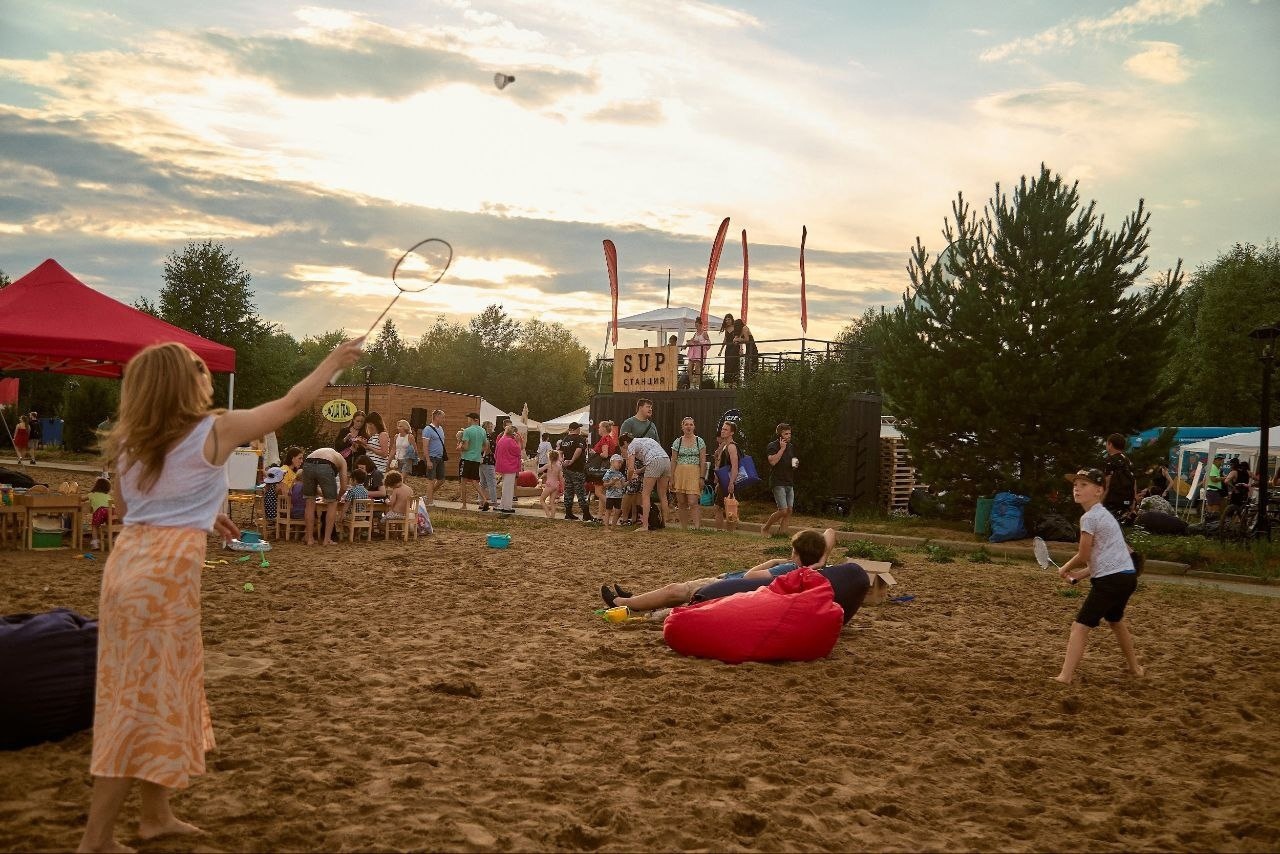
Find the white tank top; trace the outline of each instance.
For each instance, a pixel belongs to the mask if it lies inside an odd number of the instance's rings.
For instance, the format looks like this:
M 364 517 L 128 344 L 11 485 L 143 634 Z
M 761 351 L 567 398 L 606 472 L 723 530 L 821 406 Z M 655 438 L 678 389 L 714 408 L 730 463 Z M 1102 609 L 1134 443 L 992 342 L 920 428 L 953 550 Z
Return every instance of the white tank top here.
M 124 524 L 187 528 L 209 531 L 227 499 L 228 483 L 225 467 L 212 465 L 203 456 L 203 446 L 215 419 L 212 414 L 199 421 L 167 454 L 162 472 L 150 489 L 145 493 L 140 491 L 138 485 L 142 470 L 140 465 L 131 466 L 121 478 L 120 487 L 127 508 Z

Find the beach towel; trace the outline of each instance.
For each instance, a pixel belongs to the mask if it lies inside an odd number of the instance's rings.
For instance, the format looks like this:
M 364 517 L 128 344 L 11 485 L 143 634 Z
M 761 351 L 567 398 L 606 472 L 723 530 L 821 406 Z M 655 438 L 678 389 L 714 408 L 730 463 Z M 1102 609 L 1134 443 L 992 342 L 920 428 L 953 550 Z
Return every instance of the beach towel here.
M 816 660 L 828 656 L 835 645 L 844 622 L 844 611 L 835 601 L 831 582 L 810 568 L 801 568 L 777 578 L 767 586 L 751 591 L 675 608 L 664 623 L 664 638 L 672 649 L 684 655 L 714 659 L 727 663 Z

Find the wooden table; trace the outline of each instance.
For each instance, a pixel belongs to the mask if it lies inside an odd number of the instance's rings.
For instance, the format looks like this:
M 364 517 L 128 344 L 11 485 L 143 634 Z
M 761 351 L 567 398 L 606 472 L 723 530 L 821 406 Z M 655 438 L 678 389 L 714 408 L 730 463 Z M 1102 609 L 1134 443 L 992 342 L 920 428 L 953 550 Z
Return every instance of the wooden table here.
M 25 549 L 33 549 L 34 516 L 43 515 L 71 516 L 71 547 L 79 552 L 83 547 L 83 498 L 79 495 L 65 495 L 57 493 L 36 494 L 27 493 L 14 496 L 15 506 L 25 507 L 26 512 L 26 526 Z
M 26 518 L 26 507 L 16 504 L 0 504 L 0 546 L 12 539 L 17 547 L 21 548 L 25 538 L 23 528 Z

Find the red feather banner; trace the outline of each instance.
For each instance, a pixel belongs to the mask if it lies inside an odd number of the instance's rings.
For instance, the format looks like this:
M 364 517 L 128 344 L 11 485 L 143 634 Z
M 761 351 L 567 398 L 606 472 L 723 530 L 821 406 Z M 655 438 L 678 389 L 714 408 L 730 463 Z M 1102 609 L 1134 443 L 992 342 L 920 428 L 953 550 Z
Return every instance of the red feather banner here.
M 805 244 L 807 237 L 807 227 L 802 225 L 802 237 L 800 249 L 800 269 L 801 287 L 800 291 L 801 313 L 801 320 L 802 332 L 807 333 L 807 304 L 805 274 L 804 252 Z
M 617 266 L 617 255 L 615 245 L 611 240 L 605 239 L 603 245 L 611 292 L 612 310 L 612 345 L 616 348 L 618 341 L 618 306 L 619 288 Z
M 749 285 L 748 270 L 748 255 L 747 232 L 743 229 L 741 235 L 742 240 L 743 262 L 743 283 L 740 316 L 744 325 L 747 325 L 748 303 L 748 289 Z
M 710 301 L 715 278 L 728 227 L 731 219 L 727 216 L 721 224 L 713 244 L 708 269 L 701 311 L 701 318 L 705 326 L 708 320 Z

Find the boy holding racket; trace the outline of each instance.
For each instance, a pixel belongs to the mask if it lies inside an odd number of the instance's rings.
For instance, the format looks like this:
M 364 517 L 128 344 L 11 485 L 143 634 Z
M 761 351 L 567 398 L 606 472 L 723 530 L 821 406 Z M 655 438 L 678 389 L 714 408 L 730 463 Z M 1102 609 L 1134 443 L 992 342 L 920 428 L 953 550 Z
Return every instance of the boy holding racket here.
M 1064 579 L 1091 578 L 1091 588 L 1073 623 L 1061 672 L 1054 680 L 1067 684 L 1071 682 L 1076 668 L 1084 654 L 1090 631 L 1104 619 L 1108 622 L 1120 646 L 1131 674 L 1142 677 L 1144 670 L 1138 663 L 1131 635 L 1124 617 L 1126 605 L 1137 585 L 1137 571 L 1119 524 L 1102 503 L 1106 488 L 1106 477 L 1101 470 L 1094 468 L 1064 476 L 1073 486 L 1073 499 L 1086 510 L 1080 520 L 1080 539 L 1077 553 L 1059 568 L 1059 575 Z

